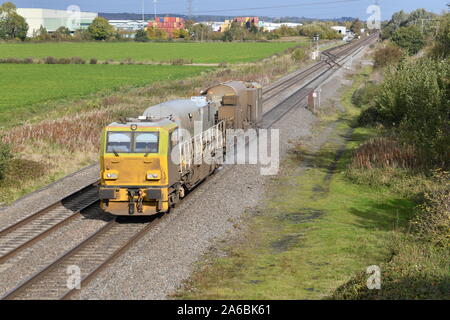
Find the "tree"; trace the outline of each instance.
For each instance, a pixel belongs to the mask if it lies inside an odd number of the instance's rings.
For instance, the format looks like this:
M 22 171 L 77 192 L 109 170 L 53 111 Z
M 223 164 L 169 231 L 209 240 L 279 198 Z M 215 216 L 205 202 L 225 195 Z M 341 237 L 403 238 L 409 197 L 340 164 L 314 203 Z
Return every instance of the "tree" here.
M 61 26 L 52 34 L 52 38 L 59 40 L 62 40 L 71 38 L 71 34 L 70 30 L 66 27 L 65 26 Z
M 8 40 L 16 39 L 25 40 L 27 33 L 29 27 L 24 18 L 18 14 L 17 14 L 15 5 L 10 2 L 6 2 L 0 6 L 0 38 Z
M 47 41 L 51 39 L 51 37 L 48 32 L 46 28 L 41 25 L 39 29 L 39 30 L 33 32 L 33 39 L 39 40 L 42 41 Z
M 4 2 L 0 7 L 0 14 L 6 13 L 7 14 L 14 12 L 16 12 L 17 7 L 12 3 L 10 2 Z
M 409 14 L 404 12 L 402 9 L 401 11 L 394 13 L 389 23 L 391 25 L 396 29 L 406 25 L 407 22 L 409 18 Z
M 167 40 L 168 38 L 168 33 L 154 26 L 153 27 L 149 27 L 147 30 L 148 37 L 152 40 Z
M 407 27 L 402 27 L 397 30 L 392 36 L 392 41 L 397 45 L 407 51 L 409 55 L 415 55 L 425 46 L 426 42 L 424 37 L 419 28 L 415 26 L 411 26 Z
M 173 38 L 189 39 L 190 37 L 188 30 L 184 29 L 177 29 L 173 31 Z
M 98 17 L 93 20 L 92 24 L 88 27 L 88 30 L 92 38 L 96 40 L 106 40 L 110 38 L 114 35 L 114 27 L 109 24 L 108 20 L 102 17 Z
M 435 38 L 435 43 L 432 51 L 432 55 L 437 58 L 445 58 L 450 56 L 450 13 L 446 13 L 441 19 L 439 26 L 438 32 Z
M 144 29 L 140 29 L 135 33 L 135 37 L 134 38 L 136 42 L 146 42 L 150 40 L 148 34 Z
M 245 40 L 248 31 L 238 23 L 237 22 L 233 22 L 228 30 L 223 33 L 223 41 L 234 41 L 236 40 L 241 41 Z
M 212 34 L 213 32 L 212 27 L 204 24 L 199 23 L 199 24 L 192 25 L 189 29 L 188 29 L 192 39 L 198 41 L 210 40 L 212 38 Z
M 77 30 L 76 30 L 73 36 L 73 39 L 80 40 L 92 40 L 92 37 L 90 33 L 87 29 L 79 29 Z
M 360 34 L 361 36 L 361 29 L 363 28 L 363 24 L 362 23 L 359 19 L 355 19 L 352 24 L 351 23 L 350 29 L 353 33 L 359 36 Z

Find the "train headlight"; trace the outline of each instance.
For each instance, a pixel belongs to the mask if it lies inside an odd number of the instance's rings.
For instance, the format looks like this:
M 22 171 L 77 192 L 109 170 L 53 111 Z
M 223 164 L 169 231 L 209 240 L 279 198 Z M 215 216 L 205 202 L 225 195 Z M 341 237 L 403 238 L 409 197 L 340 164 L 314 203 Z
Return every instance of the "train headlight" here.
M 105 172 L 104 177 L 107 180 L 117 180 L 118 178 L 118 173 L 116 172 Z
M 160 178 L 159 174 L 157 173 L 147 173 L 146 177 L 148 181 L 149 180 L 159 180 Z

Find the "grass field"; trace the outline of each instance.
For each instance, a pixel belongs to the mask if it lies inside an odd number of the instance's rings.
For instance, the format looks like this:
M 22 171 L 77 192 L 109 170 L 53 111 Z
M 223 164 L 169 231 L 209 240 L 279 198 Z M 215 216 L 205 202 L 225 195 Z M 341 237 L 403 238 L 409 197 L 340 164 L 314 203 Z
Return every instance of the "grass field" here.
M 130 42 L 120 43 L 69 42 L 65 43 L 26 43 L 0 44 L 0 58 L 25 58 L 29 57 L 38 58 L 43 58 L 49 56 L 53 56 L 58 58 L 65 57 L 73 57 L 77 56 L 85 59 L 96 58 L 102 60 L 109 60 L 107 59 L 120 60 L 130 58 L 136 61 L 169 61 L 180 58 L 188 60 L 192 59 L 194 63 L 219 63 L 224 62 L 228 63 L 247 62 L 258 60 L 272 55 L 299 44 L 294 42 L 262 43 L 149 43 L 142 43 Z
M 339 116 L 336 129 L 317 153 L 308 153 L 307 143 L 301 142 L 284 162 L 282 173 L 270 182 L 266 199 L 258 215 L 249 218 L 248 230 L 242 239 L 225 248 L 229 255 L 211 259 L 196 272 L 186 285 L 175 297 L 185 299 L 320 299 L 331 297 L 335 289 L 346 282 L 357 272 L 365 272 L 367 267 L 386 261 L 392 254 L 392 240 L 397 231 L 403 227 L 411 215 L 414 203 L 385 188 L 379 188 L 353 184 L 343 174 L 352 156 L 352 151 L 369 138 L 377 135 L 374 129 L 356 128 L 353 133 L 349 133 L 350 125 L 358 110 L 350 107 L 347 100 L 362 81 L 363 76 L 357 76 L 352 88 L 347 88 L 342 94 L 341 99 L 347 110 L 347 114 Z M 321 131 L 337 120 L 336 115 L 321 121 L 314 131 Z M 299 167 L 299 163 L 310 163 L 305 171 Z M 338 153 L 344 145 L 346 150 L 338 157 Z M 343 137 L 351 135 L 347 142 Z
M 414 204 L 398 197 L 387 189 L 378 189 L 355 185 L 350 182 L 341 174 L 349 160 L 352 150 L 372 133 L 363 130 L 356 131 L 343 157 L 337 164 L 337 169 L 331 181 L 327 182 L 328 167 L 333 163 L 337 145 L 329 144 L 325 145 L 318 154 L 311 159 L 314 164 L 310 169 L 300 174 L 295 168 L 298 160 L 291 158 L 286 165 L 291 168 L 271 182 L 270 195 L 261 213 L 252 219 L 245 239 L 227 248 L 228 256 L 214 259 L 212 264 L 203 268 L 191 278 L 185 289 L 175 297 L 185 299 L 320 299 L 331 296 L 335 288 L 343 284 L 356 272 L 364 272 L 368 266 L 375 265 L 388 259 L 391 253 L 390 243 L 394 230 L 405 223 Z M 337 137 L 345 132 L 347 128 L 341 127 L 337 132 Z
M 179 79 L 199 74 L 207 68 L 202 67 L 176 66 L 132 65 L 32 65 L 0 64 L 0 88 L 0 125 L 6 121 L 21 109 L 27 109 L 31 113 L 39 110 L 34 110 L 35 105 L 58 99 L 75 98 L 106 90 L 127 86 L 137 86 L 160 81 Z

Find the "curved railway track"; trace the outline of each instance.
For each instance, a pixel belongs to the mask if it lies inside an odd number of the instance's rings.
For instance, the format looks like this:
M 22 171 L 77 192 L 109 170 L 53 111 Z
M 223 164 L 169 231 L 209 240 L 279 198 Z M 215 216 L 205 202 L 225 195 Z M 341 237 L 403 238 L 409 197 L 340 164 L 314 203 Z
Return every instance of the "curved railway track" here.
M 298 84 L 298 82 L 307 78 L 311 75 L 323 68 L 327 66 L 332 66 L 332 64 L 336 64 L 336 59 L 339 59 L 347 54 L 353 50 L 359 47 L 367 41 L 372 39 L 373 35 L 358 42 L 351 43 L 349 44 L 345 44 L 322 51 L 321 54 L 327 58 L 320 61 L 304 70 L 300 70 L 291 74 L 290 76 L 264 90 L 263 95 L 264 101 L 267 101 L 277 96 L 282 92 Z
M 68 268 L 72 266 L 79 267 L 82 274 L 80 286 L 86 285 L 99 272 L 163 219 L 165 215 L 159 215 L 151 218 L 139 217 L 128 218 L 125 224 L 120 217 L 110 221 L 90 236 L 74 247 L 3 295 L 0 299 L 68 299 L 80 290 L 68 286 Z M 83 210 L 89 210 L 95 207 L 98 201 L 95 187 L 91 185 L 64 200 L 54 204 L 48 208 L 35 213 L 0 232 L 0 263 L 10 258 L 44 237 L 66 225 Z M 262 128 L 269 128 L 277 122 L 287 113 L 301 102 L 312 91 L 304 86 L 292 94 L 264 114 Z M 292 86 L 300 80 L 304 80 L 310 75 L 324 67 L 327 62 L 321 61 L 313 66 L 298 73 L 273 87 L 269 92 L 279 90 L 277 94 Z M 334 62 L 338 64 L 367 43 L 373 40 L 376 36 L 371 36 L 355 44 L 341 46 L 339 55 L 333 53 L 336 57 Z M 309 81 L 308 85 L 325 75 L 331 68 L 325 70 Z

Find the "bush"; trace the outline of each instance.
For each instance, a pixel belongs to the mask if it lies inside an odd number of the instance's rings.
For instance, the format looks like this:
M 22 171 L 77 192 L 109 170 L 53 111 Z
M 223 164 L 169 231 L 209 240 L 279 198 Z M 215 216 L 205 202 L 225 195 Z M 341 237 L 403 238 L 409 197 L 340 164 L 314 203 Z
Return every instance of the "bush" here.
M 362 106 L 367 105 L 374 102 L 375 99 L 378 92 L 378 87 L 375 83 L 370 81 L 371 82 L 366 82 L 363 87 L 360 88 L 355 91 L 352 96 L 352 103 L 356 106 L 361 108 Z
M 420 209 L 418 213 L 411 222 L 414 230 L 419 238 L 447 248 L 450 247 L 450 175 L 448 172 L 436 171 L 433 178 L 436 180 L 436 184 L 425 193 L 425 202 L 419 207 Z
M 139 29 L 141 30 L 136 31 L 134 39 L 137 42 L 148 42 L 150 40 L 148 34 L 144 29 Z
M 378 125 L 382 124 L 386 121 L 383 115 L 377 107 L 373 106 L 369 106 L 368 108 L 364 109 L 363 110 L 360 114 L 356 122 L 356 125 L 360 127 L 374 127 Z
M 374 55 L 374 67 L 377 68 L 382 68 L 391 65 L 397 64 L 404 59 L 405 55 L 402 50 L 398 47 L 393 45 L 386 45 L 386 46 L 377 50 Z
M 43 60 L 45 64 L 58 64 L 58 59 L 52 56 L 50 56 L 43 59 Z
M 13 157 L 12 154 L 10 146 L 0 141 L 0 180 L 2 180 L 5 176 L 5 171 L 6 171 L 9 164 Z
M 448 80 L 450 76 L 450 61 L 436 61 L 429 59 L 422 59 L 402 64 L 397 68 L 386 73 L 384 81 L 380 87 L 375 106 L 380 113 L 383 123 L 396 129 L 404 141 L 414 145 L 419 153 L 428 159 L 430 164 L 445 168 L 449 165 L 450 151 L 448 147 L 450 143 L 450 107 L 450 94 Z
M 435 43 L 431 53 L 433 57 L 438 58 L 447 58 L 450 54 L 450 12 L 442 17 L 440 22 L 439 27 L 437 34 L 435 38 Z
M 405 49 L 409 55 L 415 55 L 425 46 L 426 42 L 424 37 L 421 31 L 418 27 L 414 26 L 410 26 L 408 27 L 403 27 L 398 29 L 392 36 L 392 41 L 401 48 Z
M 99 61 L 95 58 L 91 58 L 90 60 L 90 64 L 97 64 L 98 62 Z
M 297 62 L 302 62 L 307 60 L 308 59 L 308 55 L 305 49 L 299 48 L 298 48 L 294 50 L 291 55 L 292 59 Z
M 448 274 L 448 262 L 450 258 L 449 250 L 441 249 L 429 244 L 415 241 L 409 238 L 402 240 L 394 236 L 393 240 L 391 261 L 387 263 L 381 263 L 380 268 L 382 273 L 381 284 L 381 290 L 371 290 L 367 288 L 367 282 L 369 275 L 364 272 L 359 273 L 349 281 L 337 289 L 332 296 L 331 299 L 392 300 L 437 299 L 442 300 L 446 300 L 450 299 L 450 278 Z
M 71 63 L 71 59 L 69 58 L 60 58 L 58 61 L 59 64 L 69 64 Z
M 71 59 L 71 63 L 74 64 L 86 64 L 86 61 L 83 59 L 79 57 L 72 57 Z

